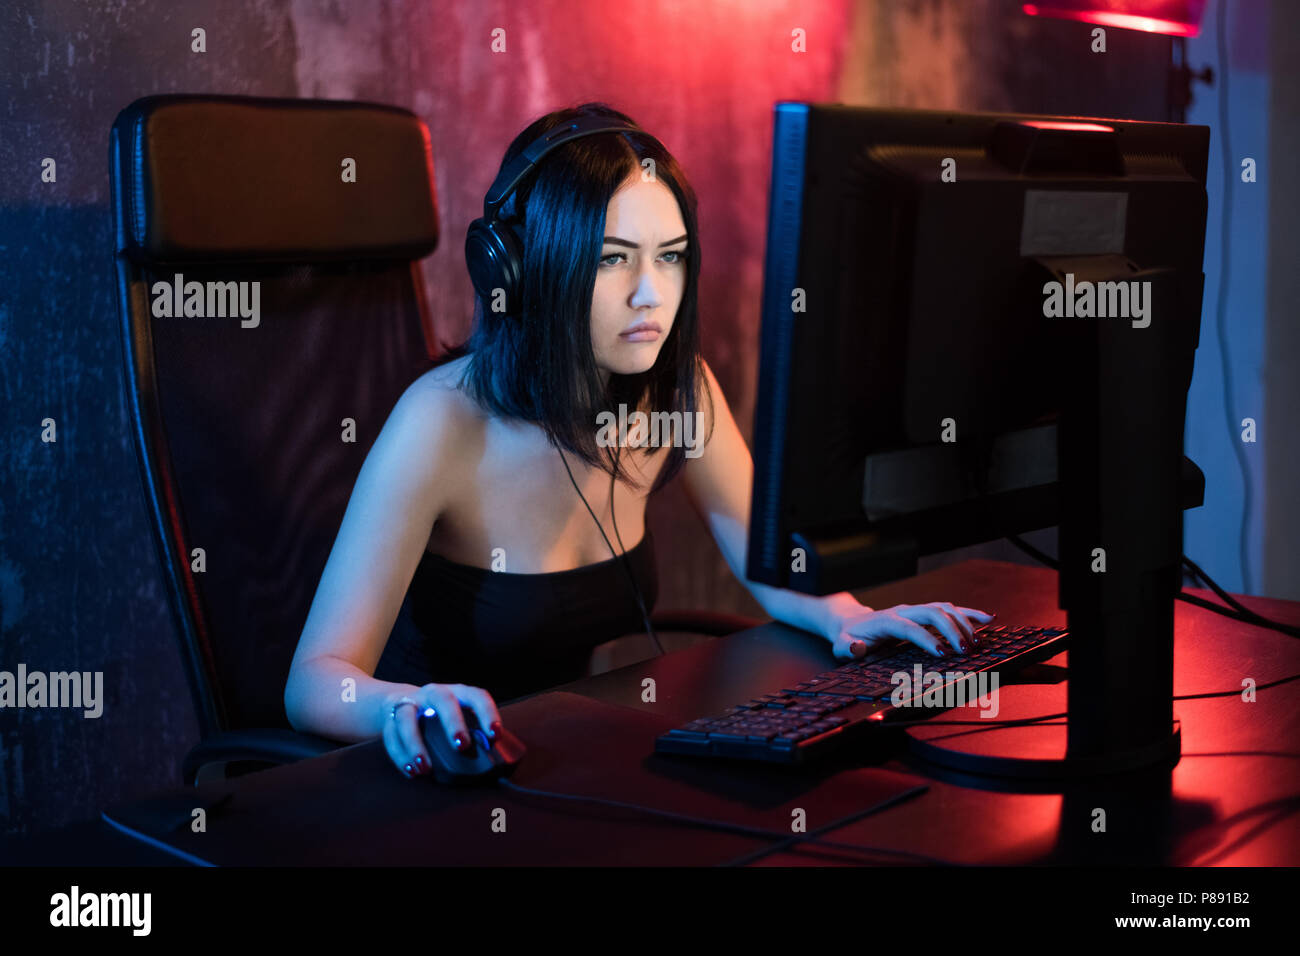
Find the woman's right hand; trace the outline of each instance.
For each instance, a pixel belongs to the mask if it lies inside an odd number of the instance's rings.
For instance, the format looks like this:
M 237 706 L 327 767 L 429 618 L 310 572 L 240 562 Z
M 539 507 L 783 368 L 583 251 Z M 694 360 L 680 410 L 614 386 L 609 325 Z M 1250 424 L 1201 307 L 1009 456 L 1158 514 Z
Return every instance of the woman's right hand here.
M 421 686 L 414 694 L 396 691 L 385 698 L 383 740 L 387 754 L 397 768 L 408 778 L 429 773 L 432 769 L 431 758 L 421 732 L 419 717 L 430 706 L 436 711 L 440 731 L 444 733 L 455 749 L 461 749 L 469 740 L 469 732 L 461 710 L 463 705 L 473 711 L 489 739 L 496 737 L 493 725 L 500 729 L 501 719 L 493 698 L 485 689 L 459 684 L 443 684 L 432 683 Z M 408 696 L 417 702 L 417 706 L 405 704 L 393 711 L 394 704 Z M 462 744 L 457 746 L 456 735 L 462 735 Z

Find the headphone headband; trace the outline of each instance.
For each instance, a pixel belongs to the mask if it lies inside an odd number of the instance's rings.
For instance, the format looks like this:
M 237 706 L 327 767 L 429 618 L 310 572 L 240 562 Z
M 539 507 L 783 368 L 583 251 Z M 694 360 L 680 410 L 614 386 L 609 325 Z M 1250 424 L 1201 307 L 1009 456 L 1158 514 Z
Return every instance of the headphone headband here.
M 529 173 L 552 150 L 572 140 L 597 133 L 626 131 L 649 135 L 643 130 L 620 121 L 594 116 L 586 116 L 558 125 L 538 138 L 513 159 L 497 176 L 485 197 L 483 220 L 490 221 L 496 219 L 498 210 L 510 194 Z

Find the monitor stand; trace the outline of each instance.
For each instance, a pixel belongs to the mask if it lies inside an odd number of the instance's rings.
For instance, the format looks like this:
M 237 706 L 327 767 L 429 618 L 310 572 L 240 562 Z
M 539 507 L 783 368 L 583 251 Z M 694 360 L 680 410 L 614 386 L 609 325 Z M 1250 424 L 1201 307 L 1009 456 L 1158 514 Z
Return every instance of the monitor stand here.
M 1181 586 L 1182 506 L 1180 476 L 1185 409 L 1201 305 L 1171 270 L 1143 271 L 1119 256 L 1037 259 L 1031 282 L 1041 290 L 1045 281 L 1132 281 L 1149 282 L 1149 325 L 1137 326 L 1122 317 L 1054 318 L 1063 391 L 1057 453 L 1061 500 L 1059 604 L 1068 613 L 1068 723 L 970 734 L 937 734 L 921 725 L 909 732 L 911 752 L 925 760 L 971 774 L 1032 778 L 1088 777 L 1177 762 L 1181 754 L 1180 726 L 1173 716 L 1173 602 Z M 1041 735 L 1031 757 L 1025 753 L 1027 734 Z

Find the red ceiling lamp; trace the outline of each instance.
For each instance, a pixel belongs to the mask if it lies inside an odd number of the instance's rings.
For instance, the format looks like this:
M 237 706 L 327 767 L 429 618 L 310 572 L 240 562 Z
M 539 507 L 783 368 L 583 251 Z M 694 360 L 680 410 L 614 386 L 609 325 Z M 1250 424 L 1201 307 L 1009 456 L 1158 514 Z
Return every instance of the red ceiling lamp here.
M 1193 37 L 1198 35 L 1206 0 L 1047 0 L 1042 3 L 1023 3 L 1022 8 L 1025 14 L 1075 20 L 1103 26 L 1163 34 L 1178 37 Z
M 1186 38 L 1198 36 L 1207 0 L 1046 0 L 1040 3 L 1022 3 L 1022 9 L 1027 15 L 1073 20 L 1108 28 L 1124 29 L 1168 36 L 1172 38 L 1172 61 L 1169 74 L 1168 93 L 1169 121 L 1185 122 L 1187 108 L 1193 100 L 1193 86 L 1197 80 L 1213 86 L 1214 78 L 1213 69 L 1207 66 L 1198 71 L 1191 70 L 1186 61 Z

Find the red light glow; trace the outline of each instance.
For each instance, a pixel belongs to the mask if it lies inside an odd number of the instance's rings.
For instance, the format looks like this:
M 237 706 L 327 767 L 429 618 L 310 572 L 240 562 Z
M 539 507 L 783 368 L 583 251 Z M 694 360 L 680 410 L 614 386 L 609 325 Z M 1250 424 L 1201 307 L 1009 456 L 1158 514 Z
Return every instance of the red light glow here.
M 1043 129 L 1079 131 L 1108 132 L 1115 132 L 1113 127 L 1093 123 L 1050 121 L 1024 121 L 1020 125 Z
M 1173 36 L 1193 37 L 1199 34 L 1199 23 L 1180 21 L 1131 13 L 1116 12 L 1112 10 L 1073 9 L 1028 3 L 1022 5 L 1023 12 L 1032 16 L 1042 16 L 1073 20 L 1105 26 Z

